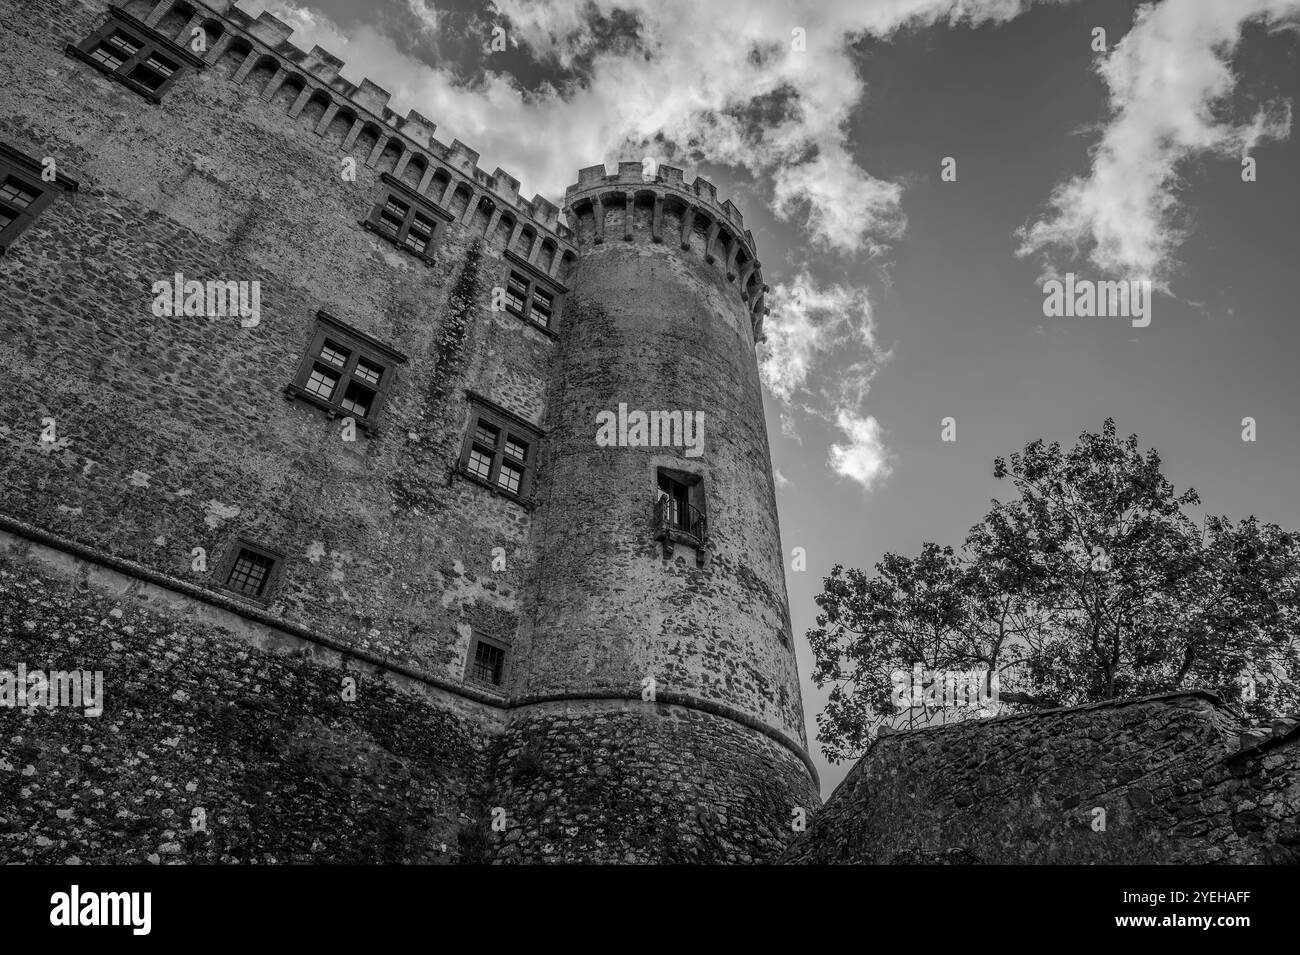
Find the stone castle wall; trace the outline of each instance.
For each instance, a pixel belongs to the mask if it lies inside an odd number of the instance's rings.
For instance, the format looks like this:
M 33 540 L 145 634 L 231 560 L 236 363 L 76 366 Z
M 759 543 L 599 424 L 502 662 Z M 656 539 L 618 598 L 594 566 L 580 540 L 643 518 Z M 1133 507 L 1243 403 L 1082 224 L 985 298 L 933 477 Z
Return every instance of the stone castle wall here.
M 610 202 L 605 242 L 595 243 L 590 202 L 573 206 L 580 253 L 562 321 L 562 342 L 548 398 L 548 434 L 538 516 L 539 562 L 538 614 L 531 624 L 531 666 L 520 691 L 539 695 L 620 688 L 638 690 L 648 676 L 662 689 L 735 708 L 773 726 L 804 747 L 804 724 L 788 610 L 774 491 L 749 308 L 739 286 L 698 246 L 682 249 L 679 218 L 671 207 L 662 217 L 663 242 L 653 242 L 648 202 L 639 221 L 624 225 L 621 206 Z M 602 447 L 593 439 L 598 414 L 616 414 L 622 404 L 634 412 L 671 411 L 694 416 L 700 426 L 698 455 L 672 446 Z M 686 543 L 666 551 L 653 523 L 659 468 L 682 472 L 700 480 L 708 530 L 702 549 Z M 634 188 L 653 195 L 659 186 L 642 183 L 638 166 Z M 618 175 L 605 188 L 619 189 Z
M 334 652 L 117 571 L 5 534 L 0 539 L 0 668 L 103 671 L 103 714 L 95 718 L 77 709 L 0 707 L 0 862 L 114 864 L 175 863 L 452 863 L 481 856 L 486 774 L 493 711 Z
M 1280 720 L 1272 734 L 1240 735 L 1230 710 L 1212 695 L 1197 692 L 961 722 L 878 737 L 804 832 L 784 850 L 778 861 L 791 864 L 936 864 L 1293 863 L 1300 862 L 1300 725 Z
M 103 715 L 95 717 L 70 708 L 0 708 L 0 862 L 79 863 L 284 863 L 759 862 L 771 859 L 792 836 L 792 805 L 811 810 L 819 803 L 811 770 L 786 743 L 730 717 L 670 703 L 591 699 L 502 707 L 433 685 L 431 678 L 245 617 L 167 585 L 9 533 L 0 533 L 0 670 L 21 661 L 31 670 L 100 670 L 104 676 Z
M 0 258 L 0 352 L 9 386 L 0 396 L 1 668 L 104 670 L 105 716 L 0 710 L 2 860 L 168 861 L 762 860 L 784 843 L 792 808 L 816 805 L 816 782 L 805 744 L 753 341 L 761 332 L 762 277 L 739 211 L 706 181 L 665 166 L 634 195 L 625 187 L 640 164 L 582 169 L 567 212 L 589 235 L 597 231 L 593 201 L 611 201 L 601 220 L 620 249 L 583 244 L 546 199 L 523 200 L 514 176 L 480 169 L 473 149 L 437 141 L 429 119 L 389 111 L 387 93 L 368 80 L 351 84 L 327 50 L 294 48 L 288 27 L 266 13 L 254 20 L 228 0 L 122 0 L 125 13 L 184 46 L 198 27 L 210 44 L 156 103 L 66 52 L 108 22 L 107 0 L 0 0 L 0 142 L 74 180 Z M 339 419 L 287 392 L 322 311 L 404 355 L 375 430 L 346 441 Z M 471 414 L 468 391 L 533 424 L 542 434 L 535 499 L 522 504 L 455 473 Z M 656 480 L 651 460 L 705 473 L 715 534 L 711 566 L 664 557 L 649 525 Z M 706 411 L 709 457 L 693 463 L 677 449 L 595 449 L 590 411 L 621 402 Z M 261 320 L 154 315 L 155 281 L 184 279 L 259 283 Z M 417 193 L 447 218 L 430 263 L 362 226 L 391 182 Z M 549 331 L 491 306 L 513 268 L 574 289 Z M 223 557 L 241 537 L 283 554 L 276 587 L 264 603 L 223 590 Z M 465 669 L 474 634 L 500 639 L 511 651 L 502 686 L 469 684 Z M 357 701 L 339 699 L 341 679 L 362 672 Z M 637 274 L 635 312 L 616 281 Z M 206 838 L 187 823 L 196 806 L 209 820 Z M 582 277 L 584 251 L 609 264 Z M 649 233 L 666 229 L 675 241 L 649 249 Z M 645 675 L 658 681 L 656 700 L 641 700 Z M 670 309 L 675 328 L 653 324 Z

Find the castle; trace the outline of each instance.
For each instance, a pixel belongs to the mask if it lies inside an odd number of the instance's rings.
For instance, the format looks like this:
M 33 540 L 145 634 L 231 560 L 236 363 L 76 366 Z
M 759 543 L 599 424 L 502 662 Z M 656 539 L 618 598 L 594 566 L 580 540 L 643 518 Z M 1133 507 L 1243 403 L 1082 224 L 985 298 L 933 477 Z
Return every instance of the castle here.
M 559 209 L 500 169 L 487 174 L 464 143 L 441 144 L 429 119 L 391 112 L 384 89 L 343 80 L 339 58 L 289 43 L 290 28 L 265 12 L 255 20 L 228 0 L 0 0 L 0 318 L 6 376 L 0 432 L 0 668 L 103 674 L 102 714 L 54 707 L 0 710 L 0 861 L 752 862 L 774 857 L 820 800 L 807 750 L 755 350 L 762 337 L 765 286 L 756 248 L 737 208 L 704 179 L 634 161 L 582 169 Z
M 292 46 L 286 25 L 218 0 L 0 0 L 0 405 L 0 863 L 337 862 L 1293 862 L 1300 857 L 1300 719 L 1245 731 L 1219 699 L 1196 691 L 881 735 L 822 810 L 805 736 L 755 352 L 762 337 L 765 285 L 755 246 L 738 210 L 703 179 L 636 163 L 581 169 L 560 210 L 499 169 L 488 175 L 466 145 L 443 145 L 420 114 L 394 115 L 377 85 L 343 81 L 337 57 Z

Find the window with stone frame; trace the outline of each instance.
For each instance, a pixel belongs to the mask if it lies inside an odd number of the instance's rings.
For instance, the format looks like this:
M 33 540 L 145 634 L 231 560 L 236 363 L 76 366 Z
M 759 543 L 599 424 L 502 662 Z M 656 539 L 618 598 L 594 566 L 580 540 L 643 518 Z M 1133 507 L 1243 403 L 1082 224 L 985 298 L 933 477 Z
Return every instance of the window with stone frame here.
M 534 426 L 503 408 L 478 395 L 469 392 L 471 412 L 458 469 L 463 476 L 498 493 L 523 502 L 530 499 L 541 432 Z
M 370 215 L 362 224 L 367 229 L 426 262 L 433 262 L 435 252 L 446 226 L 455 217 L 389 174 L 384 172 L 381 176 L 382 187 L 381 194 Z
M 508 261 L 505 289 L 505 310 L 531 324 L 553 334 L 557 323 L 563 298 L 567 289 L 512 251 L 507 250 L 505 254 Z
M 216 576 L 220 587 L 243 598 L 263 602 L 268 602 L 279 582 L 285 557 L 279 552 L 241 537 L 231 543 Z
M 326 411 L 329 417 L 350 417 L 361 427 L 375 435 L 380 411 L 394 381 L 396 366 L 406 361 L 405 355 L 323 311 L 317 313 L 315 326 L 295 378 L 285 389 L 290 397 L 304 400 Z
M 205 62 L 190 50 L 118 7 L 110 6 L 110 16 L 106 23 L 82 42 L 65 48 L 69 55 L 84 62 L 155 103 L 161 103 L 163 97 L 187 69 L 203 69 Z
M 493 688 L 501 688 L 506 680 L 509 655 L 509 647 L 505 642 L 474 632 L 466 659 L 465 681 Z
M 665 559 L 673 556 L 677 545 L 685 545 L 694 549 L 697 564 L 702 567 L 706 564 L 708 552 L 711 547 L 706 508 L 705 483 L 702 475 L 673 468 L 657 467 L 655 471 L 656 486 L 653 510 L 653 527 L 654 539 L 662 544 Z
M 64 191 L 77 191 L 77 182 L 57 173 L 51 179 L 47 169 L 57 170 L 57 162 L 52 166 L 37 160 L 4 143 L 0 143 L 0 256 L 4 254 L 22 232 L 32 224 L 46 207 Z

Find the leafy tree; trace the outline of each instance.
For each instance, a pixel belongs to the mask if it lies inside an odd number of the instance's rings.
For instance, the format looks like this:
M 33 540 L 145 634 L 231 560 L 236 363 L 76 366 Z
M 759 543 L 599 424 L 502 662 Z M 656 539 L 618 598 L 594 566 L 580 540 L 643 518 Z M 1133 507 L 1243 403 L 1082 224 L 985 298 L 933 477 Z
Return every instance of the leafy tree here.
M 1235 525 L 1224 517 L 1208 517 L 1200 527 L 1185 511 L 1201 503 L 1194 490 L 1177 493 L 1163 475 L 1157 451 L 1141 452 L 1135 435 L 1121 440 L 1110 418 L 1099 435 L 1085 432 L 1071 450 L 1034 441 L 1021 452 L 994 461 L 994 476 L 1012 483 L 1019 495 L 1007 502 L 993 501 L 990 512 L 970 532 L 961 551 L 926 542 L 915 559 L 886 553 L 873 576 L 837 565 L 825 580 L 816 627 L 807 634 L 815 656 L 814 681 L 832 687 L 826 709 L 818 718 L 821 739 L 831 759 L 850 758 L 863 750 L 875 721 L 892 710 L 890 673 L 919 665 L 925 670 L 989 670 L 998 674 L 1001 702 L 1019 706 L 1071 705 L 1180 689 L 1208 688 L 1256 716 L 1300 706 L 1300 535 L 1250 518 Z

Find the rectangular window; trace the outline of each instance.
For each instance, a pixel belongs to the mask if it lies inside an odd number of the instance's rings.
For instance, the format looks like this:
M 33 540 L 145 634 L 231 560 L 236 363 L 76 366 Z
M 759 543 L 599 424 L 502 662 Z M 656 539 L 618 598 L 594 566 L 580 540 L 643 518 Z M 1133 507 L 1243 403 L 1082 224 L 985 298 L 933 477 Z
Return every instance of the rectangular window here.
M 466 679 L 471 682 L 493 687 L 501 687 L 505 680 L 508 649 L 505 643 L 476 633 L 473 637 L 466 662 Z
M 383 370 L 382 366 L 372 363 L 363 357 L 358 359 L 354 374 L 355 377 L 371 385 L 378 385 L 383 374 Z
M 493 459 L 491 449 L 485 451 L 476 446 L 471 449 L 468 461 L 468 468 L 474 475 L 485 480 L 490 480 L 491 476 Z
M 271 596 L 279 577 L 284 558 L 280 553 L 240 537 L 231 546 L 217 578 L 224 589 L 247 598 L 264 602 Z
M 37 219 L 43 210 L 64 191 L 76 191 L 78 183 L 58 173 L 48 182 L 44 164 L 4 143 L 0 143 L 0 255 L 4 254 L 17 237 Z
M 80 44 L 66 46 L 66 52 L 112 77 L 128 88 L 158 103 L 186 66 L 201 70 L 205 65 L 203 60 L 188 49 L 117 7 L 111 7 L 108 22 Z
M 341 403 L 343 409 L 358 418 L 366 419 L 370 409 L 374 402 L 375 396 L 374 391 L 365 387 L 356 381 L 351 381 L 348 386 Z
M 386 231 L 396 236 L 400 233 L 410 213 L 410 206 L 390 198 L 386 202 L 377 223 Z
M 531 306 L 528 316 L 531 320 L 544 327 L 549 327 L 551 321 L 553 297 L 540 289 L 535 289 Z
M 559 314 L 561 302 L 566 289 L 513 251 L 507 250 L 505 254 L 513 266 L 507 270 L 505 288 L 505 310 L 543 330 L 552 331 Z
M 688 529 L 689 519 L 690 498 L 688 486 L 671 478 L 662 471 L 658 475 L 658 484 L 661 502 L 664 506 L 663 517 L 672 526 L 682 529 Z
M 471 415 L 460 464 L 461 473 L 499 492 L 522 501 L 531 493 L 531 478 L 535 465 L 536 446 L 541 434 L 534 426 L 484 398 L 471 394 Z
M 361 426 L 373 432 L 381 405 L 392 384 L 393 366 L 406 360 L 405 356 L 365 334 L 348 326 L 324 312 L 320 312 L 308 347 L 294 381 L 286 387 L 288 395 L 305 399 L 330 412 L 331 416 L 350 416 Z
M 371 215 L 362 225 L 422 259 L 432 261 L 441 232 L 453 217 L 388 173 L 381 175 L 384 190 Z
M 408 229 L 405 242 L 406 246 L 419 255 L 424 256 L 430 250 L 436 231 L 436 224 L 428 218 L 417 213 L 412 216 L 410 225 Z
M 138 51 L 140 44 L 136 42 L 130 37 L 120 31 L 116 31 L 92 50 L 90 54 L 93 59 L 112 70 L 116 70 L 120 67 Z

